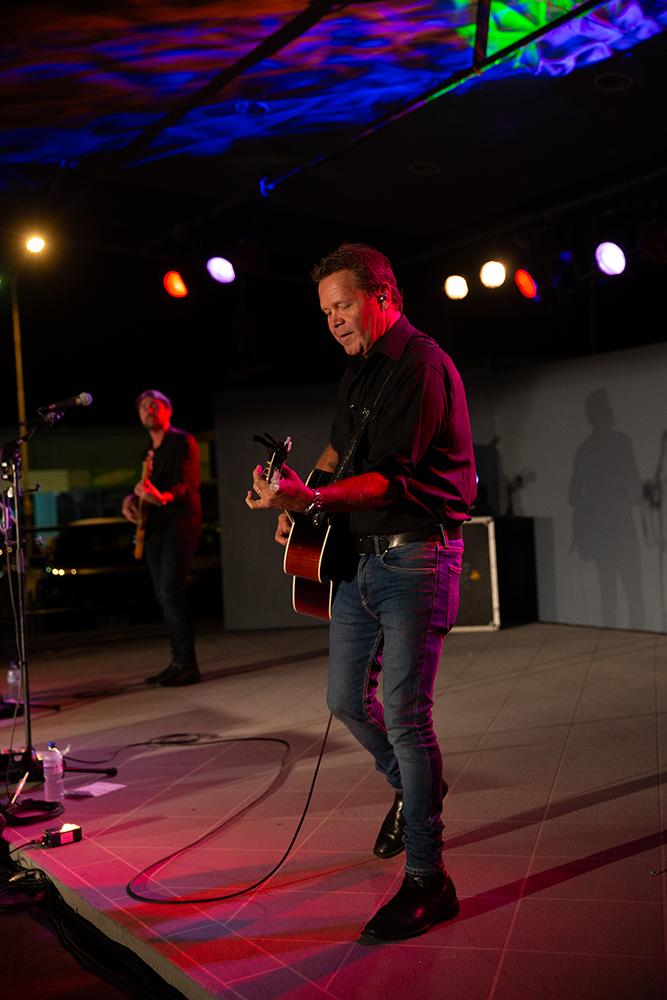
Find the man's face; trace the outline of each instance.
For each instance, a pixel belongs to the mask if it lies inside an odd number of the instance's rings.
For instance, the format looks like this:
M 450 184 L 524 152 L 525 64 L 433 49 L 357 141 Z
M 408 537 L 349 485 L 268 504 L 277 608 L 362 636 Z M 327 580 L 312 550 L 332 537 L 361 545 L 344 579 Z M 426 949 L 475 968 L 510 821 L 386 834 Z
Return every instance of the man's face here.
M 146 429 L 155 431 L 164 430 L 169 427 L 171 412 L 169 408 L 161 401 L 151 396 L 146 396 L 141 399 L 138 407 L 139 417 L 142 424 Z
M 381 306 L 376 297 L 368 294 L 358 286 L 355 275 L 350 270 L 342 270 L 326 277 L 319 282 L 318 289 L 321 309 L 327 318 L 329 328 L 334 337 L 343 347 L 348 355 L 365 355 L 373 344 L 386 330 L 387 326 Z

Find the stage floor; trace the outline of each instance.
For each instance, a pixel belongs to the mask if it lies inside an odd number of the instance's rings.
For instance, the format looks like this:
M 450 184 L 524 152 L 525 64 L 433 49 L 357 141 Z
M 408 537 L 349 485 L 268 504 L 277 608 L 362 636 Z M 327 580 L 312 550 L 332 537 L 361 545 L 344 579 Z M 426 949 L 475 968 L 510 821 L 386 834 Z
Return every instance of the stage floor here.
M 50 850 L 20 849 L 15 857 L 48 873 L 65 900 L 112 939 L 127 946 L 186 997 L 290 1000 L 439 997 L 449 1000 L 633 1000 L 665 997 L 666 806 L 662 774 L 667 752 L 667 635 L 533 624 L 494 633 L 453 633 L 447 640 L 437 688 L 435 715 L 450 791 L 445 804 L 446 862 L 462 900 L 459 917 L 410 942 L 367 948 L 356 943 L 361 926 L 401 883 L 402 857 L 381 862 L 370 849 L 392 796 L 366 755 L 337 722 L 331 731 L 310 807 L 289 859 L 264 886 L 238 894 L 274 868 L 287 848 L 304 808 L 328 718 L 325 702 L 327 629 L 322 628 L 228 633 L 208 627 L 198 641 L 204 683 L 183 689 L 152 689 L 141 680 L 165 665 L 165 644 L 155 630 L 41 643 L 31 654 L 33 746 L 41 750 L 53 738 L 75 758 L 117 765 L 116 778 L 68 772 L 64 820 L 83 829 L 83 841 Z M 4 830 L 13 847 L 40 835 L 48 822 Z M 122 786 L 97 797 L 81 797 L 81 788 L 100 780 Z M 21 996 L 21 968 L 14 965 L 11 995 Z M 132 899 L 125 887 L 134 878 L 134 888 L 152 902 Z M 7 746 L 10 723 L 3 721 L 0 739 Z M 184 734 L 199 734 L 201 742 L 185 745 Z M 231 899 L 206 902 L 202 898 L 235 894 Z M 171 743 L 144 745 L 167 735 Z M 37 706 L 58 703 L 60 712 Z

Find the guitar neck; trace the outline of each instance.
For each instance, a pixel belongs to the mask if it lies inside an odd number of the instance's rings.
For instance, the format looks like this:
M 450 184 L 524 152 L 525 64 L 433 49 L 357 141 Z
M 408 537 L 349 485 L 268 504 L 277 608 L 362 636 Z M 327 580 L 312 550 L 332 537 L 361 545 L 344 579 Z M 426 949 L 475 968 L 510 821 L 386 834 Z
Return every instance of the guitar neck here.
M 145 536 L 146 532 L 146 525 L 148 514 L 148 506 L 140 496 L 137 506 L 137 518 L 134 542 L 134 558 L 139 560 L 143 557 Z M 144 483 L 152 475 L 152 465 L 153 453 L 151 449 L 147 454 L 142 464 L 141 473 L 141 482 Z
M 150 476 L 151 472 L 151 463 L 148 454 L 142 463 L 141 472 L 141 482 L 143 485 Z M 138 510 L 140 514 L 144 509 L 146 505 L 144 500 L 140 496 L 138 504 Z

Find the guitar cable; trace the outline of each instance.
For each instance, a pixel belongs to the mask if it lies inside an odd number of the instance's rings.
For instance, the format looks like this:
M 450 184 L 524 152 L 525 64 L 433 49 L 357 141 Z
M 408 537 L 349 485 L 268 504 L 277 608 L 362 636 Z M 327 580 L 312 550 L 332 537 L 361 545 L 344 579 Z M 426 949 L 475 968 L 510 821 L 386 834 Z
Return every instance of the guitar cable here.
M 126 886 L 126 891 L 129 896 L 139 901 L 165 905 L 176 905 L 223 901 L 241 896 L 258 888 L 267 882 L 283 865 L 289 856 L 308 813 L 333 719 L 330 712 L 303 811 L 290 841 L 281 858 L 268 872 L 255 882 L 240 889 L 222 895 L 166 898 L 145 895 L 134 888 L 135 882 L 148 876 L 157 869 L 165 867 L 170 861 L 183 855 L 191 849 L 203 843 L 212 837 L 232 819 L 237 818 L 240 813 L 217 824 L 214 828 L 183 847 L 150 864 L 130 880 Z M 289 742 L 278 738 L 258 737 L 241 738 L 250 741 L 257 740 L 279 742 L 289 749 Z M 218 742 L 237 742 L 237 740 L 222 739 Z M 173 734 L 178 737 L 188 734 Z M 162 737 L 161 742 L 170 738 Z M 251 803 L 243 812 L 255 803 Z
M 266 883 L 283 865 L 289 856 L 308 813 L 325 750 L 333 718 L 330 712 L 302 813 L 289 843 L 279 861 L 264 875 L 254 883 L 230 893 L 215 896 L 175 897 L 165 898 L 145 895 L 134 888 L 135 882 L 148 877 L 157 869 L 162 869 L 172 860 L 181 856 L 214 836 L 225 826 L 250 809 L 261 799 L 265 792 L 233 815 L 225 819 L 201 836 L 166 856 L 153 862 L 128 881 L 126 891 L 129 896 L 139 901 L 165 905 L 175 905 L 206 902 L 218 902 L 244 895 Z M 188 746 L 244 742 L 271 742 L 280 744 L 289 752 L 290 746 L 288 741 L 278 737 L 201 738 L 212 734 L 182 733 L 173 733 L 119 747 L 103 759 L 78 758 L 68 755 L 68 759 L 78 763 L 94 764 L 107 763 L 124 750 L 144 746 Z M 35 846 L 33 841 L 14 846 L 13 851 Z M 280 767 L 281 772 L 284 765 L 284 760 Z

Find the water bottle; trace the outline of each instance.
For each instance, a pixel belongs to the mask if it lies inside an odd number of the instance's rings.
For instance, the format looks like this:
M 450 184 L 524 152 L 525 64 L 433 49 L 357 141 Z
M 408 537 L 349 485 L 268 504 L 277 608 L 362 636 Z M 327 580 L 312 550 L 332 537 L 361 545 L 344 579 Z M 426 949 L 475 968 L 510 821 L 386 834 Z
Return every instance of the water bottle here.
M 16 662 L 12 661 L 7 671 L 7 700 L 16 703 L 20 702 L 21 692 L 21 672 Z
M 64 797 L 64 763 L 62 754 L 54 742 L 49 742 L 47 750 L 42 754 L 42 759 L 44 782 L 44 801 L 49 802 L 61 802 Z

